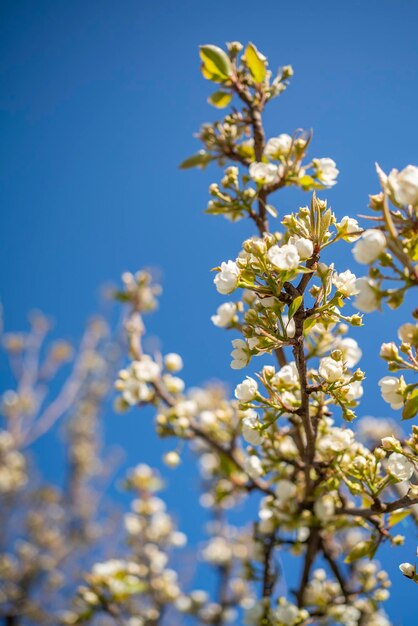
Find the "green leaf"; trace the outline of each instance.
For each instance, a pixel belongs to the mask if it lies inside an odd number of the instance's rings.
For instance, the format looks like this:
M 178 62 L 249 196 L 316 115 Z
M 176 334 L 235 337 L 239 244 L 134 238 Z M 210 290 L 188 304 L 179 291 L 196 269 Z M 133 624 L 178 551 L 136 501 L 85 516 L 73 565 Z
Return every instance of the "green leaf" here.
M 361 541 L 357 543 L 354 547 L 348 554 L 344 562 L 349 564 L 364 557 L 369 556 L 370 557 L 373 552 L 374 546 L 374 542 L 370 540 L 371 541 Z
M 332 220 L 332 211 L 329 209 L 322 215 L 320 224 L 319 241 L 322 242 L 324 238 L 324 237 L 328 230 Z
M 233 96 L 232 93 L 225 92 L 221 91 L 217 91 L 208 98 L 208 102 L 217 108 L 221 109 L 226 107 L 231 101 Z
M 297 296 L 292 302 L 289 307 L 288 313 L 288 317 L 289 321 L 292 319 L 301 305 L 303 300 L 303 296 Z
M 226 53 L 219 47 L 212 45 L 204 45 L 200 47 L 200 57 L 203 63 L 202 72 L 205 78 L 209 78 L 211 80 L 226 79 L 231 75 L 232 68 L 230 60 Z
M 407 420 L 413 418 L 418 412 L 418 389 L 414 389 L 411 393 L 408 398 L 403 410 L 402 417 L 403 420 Z
M 247 47 L 244 54 L 244 59 L 247 66 L 253 78 L 256 83 L 262 83 L 266 76 L 266 70 L 265 57 L 257 49 L 255 45 L 250 42 Z
M 390 514 L 388 518 L 388 527 L 391 528 L 397 524 L 405 518 L 411 514 L 411 510 L 406 509 L 402 509 Z
M 131 300 L 131 297 L 126 293 L 122 291 L 117 291 L 113 293 L 113 295 L 114 299 L 120 302 L 127 302 Z
M 298 179 L 298 184 L 304 189 L 311 189 L 316 187 L 317 186 L 314 179 L 310 176 L 308 175 L 304 175 Z
M 179 165 L 180 169 L 188 169 L 194 167 L 200 167 L 203 169 L 207 164 L 213 160 L 213 157 L 209 154 L 203 151 L 201 151 L 188 158 Z
M 317 317 L 315 316 L 311 316 L 304 321 L 304 329 L 305 333 L 307 331 L 315 325 L 318 321 Z

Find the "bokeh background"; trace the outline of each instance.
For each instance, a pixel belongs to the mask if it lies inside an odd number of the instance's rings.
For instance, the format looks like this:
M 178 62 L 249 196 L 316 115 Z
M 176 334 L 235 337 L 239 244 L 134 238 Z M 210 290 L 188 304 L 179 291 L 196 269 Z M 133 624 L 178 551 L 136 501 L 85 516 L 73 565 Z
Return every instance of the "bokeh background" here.
M 185 362 L 184 376 L 189 386 L 214 378 L 226 380 L 232 388 L 244 375 L 229 368 L 230 336 L 212 326 L 210 316 L 222 300 L 212 285 L 211 267 L 236 255 L 243 239 L 254 233 L 251 223 L 243 221 L 236 225 L 204 214 L 209 183 L 220 178 L 216 169 L 181 172 L 177 165 L 199 147 L 192 135 L 204 121 L 215 119 L 218 113 L 205 102 L 211 88 L 199 73 L 198 44 L 250 39 L 269 57 L 272 67 L 291 63 L 296 73 L 287 92 L 270 106 L 265 122 L 269 136 L 298 128 L 315 129 L 310 155 L 334 157 L 341 171 L 337 186 L 325 194 L 338 215 L 366 213 L 368 194 L 378 190 L 374 161 L 386 170 L 418 162 L 417 148 L 418 52 L 417 38 L 418 4 L 415 0 L 376 0 L 341 2 L 226 1 L 160 0 L 152 3 L 140 0 L 2 1 L 0 5 L 0 204 L 1 210 L 0 295 L 8 331 L 25 328 L 27 311 L 37 307 L 56 320 L 55 334 L 75 341 L 80 336 L 86 318 L 102 308 L 103 285 L 117 282 L 122 271 L 148 266 L 158 269 L 164 288 L 160 309 L 148 322 L 155 347 L 181 353 Z M 378 393 L 377 381 L 385 372 L 385 364 L 376 360 L 381 341 L 395 339 L 397 324 L 408 320 L 410 306 L 400 312 L 368 315 L 365 327 L 354 333 L 365 353 L 360 364 L 367 373 L 361 415 L 389 416 L 391 412 Z M 172 447 L 154 436 L 151 413 L 135 411 L 115 416 L 110 405 L 104 423 L 106 442 L 125 450 L 121 470 L 142 460 L 160 468 L 162 452 Z M 199 540 L 206 513 L 198 505 L 198 479 L 187 454 L 181 467 L 168 475 L 167 501 L 194 546 Z M 382 559 L 394 582 L 388 610 L 396 625 L 416 625 L 416 589 L 399 575 L 398 562 L 415 559 L 416 539 L 411 533 L 404 549 L 385 549 Z M 39 443 L 36 451 L 47 479 L 59 480 L 60 447 L 53 432 Z M 286 191 L 277 196 L 279 210 L 284 213 L 308 202 L 302 192 Z M 333 257 L 341 271 L 354 264 L 347 245 Z M 7 385 L 7 375 L 2 366 L 1 375 Z M 116 488 L 113 496 L 123 500 Z

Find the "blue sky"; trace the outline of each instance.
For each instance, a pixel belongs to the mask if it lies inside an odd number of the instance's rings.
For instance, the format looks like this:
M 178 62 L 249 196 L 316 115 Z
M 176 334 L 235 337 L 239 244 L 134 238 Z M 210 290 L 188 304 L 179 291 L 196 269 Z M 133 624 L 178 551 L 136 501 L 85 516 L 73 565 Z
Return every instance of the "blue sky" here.
M 215 170 L 180 172 L 177 164 L 199 147 L 192 135 L 203 121 L 217 118 L 205 101 L 211 89 L 200 76 L 197 49 L 200 43 L 222 44 L 228 40 L 254 41 L 275 66 L 291 63 L 296 73 L 288 91 L 271 105 L 265 121 L 269 135 L 301 128 L 315 129 L 310 155 L 334 157 L 341 171 L 338 185 L 326 195 L 338 215 L 365 213 L 369 194 L 377 190 L 374 161 L 386 169 L 417 163 L 418 127 L 416 120 L 418 47 L 416 41 L 418 1 L 383 0 L 353 1 L 347 3 L 268 0 L 258 4 L 245 0 L 234 2 L 160 1 L 155 3 L 132 1 L 3 1 L 0 8 L 0 163 L 0 296 L 5 309 L 6 328 L 16 330 L 24 326 L 26 311 L 37 307 L 57 320 L 56 334 L 72 339 L 79 337 L 85 319 L 99 308 L 101 285 L 117 281 L 122 271 L 146 266 L 160 267 L 164 288 L 160 311 L 150 320 L 151 333 L 159 336 L 162 350 L 181 352 L 186 363 L 184 374 L 189 385 L 213 378 L 226 379 L 233 386 L 241 376 L 229 369 L 230 337 L 211 325 L 209 318 L 221 300 L 212 285 L 211 267 L 236 254 L 243 239 L 254 232 L 247 221 L 236 225 L 203 214 L 209 183 L 220 178 Z M 374 362 L 381 341 L 394 339 L 399 311 L 384 319 L 379 313 L 367 318 L 368 325 L 356 333 L 365 354 L 362 364 L 368 376 L 362 414 L 389 415 L 375 384 L 385 370 Z M 158 464 L 162 449 L 153 434 L 149 415 L 134 412 L 126 416 L 106 416 L 107 439 L 125 448 L 127 465 L 143 460 Z M 196 538 L 200 512 L 185 513 L 186 498 L 173 485 L 168 497 L 184 527 Z M 397 575 L 397 562 L 413 558 L 414 538 L 406 549 L 391 552 L 385 563 L 395 577 L 393 607 L 407 588 Z M 306 195 L 284 191 L 277 199 L 279 211 L 289 211 L 309 201 Z M 412 609 L 405 603 L 395 609 L 399 624 L 413 624 Z M 173 484 L 182 477 L 194 495 L 195 485 L 186 465 L 170 478 Z M 347 246 L 336 253 L 341 270 L 353 263 Z M 52 462 L 44 460 L 45 473 L 52 473 Z

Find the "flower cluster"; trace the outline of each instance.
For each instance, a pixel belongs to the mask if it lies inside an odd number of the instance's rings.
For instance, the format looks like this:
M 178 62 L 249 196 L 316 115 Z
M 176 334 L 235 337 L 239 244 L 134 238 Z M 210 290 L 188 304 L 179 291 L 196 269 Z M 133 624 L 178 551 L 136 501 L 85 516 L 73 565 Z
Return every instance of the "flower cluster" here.
M 173 521 L 165 510 L 165 504 L 156 494 L 162 487 L 162 480 L 148 465 L 140 464 L 129 472 L 125 484 L 127 489 L 134 491 L 136 497 L 132 503 L 130 512 L 125 515 L 124 522 L 129 550 L 126 559 L 115 558 L 95 564 L 85 578 L 85 584 L 78 589 L 78 594 L 73 611 L 66 614 L 65 622 L 69 624 L 86 623 L 97 614 L 103 614 L 125 620 L 138 620 L 134 623 L 145 624 L 156 623 L 168 605 L 175 603 L 181 596 L 177 573 L 167 566 L 170 549 L 184 546 L 186 539 L 184 534 L 176 530 Z

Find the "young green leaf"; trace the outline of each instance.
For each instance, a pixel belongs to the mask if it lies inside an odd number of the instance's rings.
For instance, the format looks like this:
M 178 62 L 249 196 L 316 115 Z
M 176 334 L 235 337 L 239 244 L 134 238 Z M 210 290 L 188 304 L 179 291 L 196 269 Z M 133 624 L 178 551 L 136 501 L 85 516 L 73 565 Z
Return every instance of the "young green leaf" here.
M 212 80 L 221 79 L 225 80 L 230 76 L 232 69 L 230 60 L 226 53 L 219 47 L 212 45 L 204 45 L 200 47 L 200 55 L 203 65 L 202 71 L 205 77 Z
M 403 420 L 407 420 L 413 418 L 418 412 L 418 388 L 411 392 L 405 405 L 403 410 L 402 417 Z
M 367 556 L 371 558 L 374 548 L 375 543 L 371 540 L 369 541 L 361 541 L 357 543 L 351 551 L 350 551 L 345 559 L 345 563 L 351 563 L 359 559 Z
M 185 160 L 179 165 L 180 169 L 188 169 L 194 167 L 199 167 L 203 169 L 207 164 L 213 160 L 213 157 L 209 154 L 203 151 L 201 151 L 193 155 Z
M 266 67 L 265 58 L 257 49 L 254 44 L 250 42 L 247 47 L 244 54 L 244 59 L 247 66 L 253 78 L 256 83 L 262 83 L 266 76 Z
M 303 297 L 304 296 L 297 296 L 292 302 L 289 307 L 288 314 L 289 321 L 293 318 L 297 311 L 300 307 L 302 303 Z
M 208 102 L 217 108 L 221 109 L 226 107 L 231 101 L 233 97 L 231 93 L 221 91 L 217 91 L 208 98 Z

